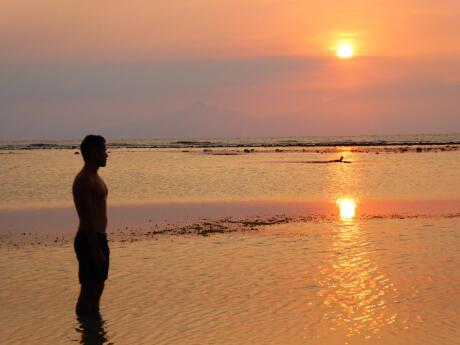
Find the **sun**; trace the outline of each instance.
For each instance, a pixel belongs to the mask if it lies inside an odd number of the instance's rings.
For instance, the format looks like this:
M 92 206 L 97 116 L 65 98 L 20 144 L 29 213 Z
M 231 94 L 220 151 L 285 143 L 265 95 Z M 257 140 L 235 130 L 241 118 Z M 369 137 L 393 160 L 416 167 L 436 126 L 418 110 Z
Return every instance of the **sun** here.
M 342 43 L 338 45 L 336 52 L 337 57 L 343 59 L 347 59 L 353 57 L 353 46 L 349 43 Z

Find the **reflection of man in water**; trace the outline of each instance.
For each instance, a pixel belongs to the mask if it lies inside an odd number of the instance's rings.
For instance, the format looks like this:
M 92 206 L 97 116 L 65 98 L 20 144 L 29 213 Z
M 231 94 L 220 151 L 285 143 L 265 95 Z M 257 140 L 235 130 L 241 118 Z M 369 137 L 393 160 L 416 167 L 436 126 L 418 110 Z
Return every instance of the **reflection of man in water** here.
M 84 161 L 84 166 L 75 178 L 73 186 L 73 195 L 76 208 L 80 221 L 78 231 L 75 238 L 74 246 L 79 264 L 79 278 L 81 289 L 76 308 L 76 314 L 81 315 L 98 313 L 100 300 L 104 287 L 104 283 L 108 276 L 109 262 L 109 251 L 106 234 L 107 220 L 107 210 L 106 202 L 108 191 L 104 182 L 98 174 L 98 168 L 106 166 L 107 156 L 105 140 L 102 136 L 89 135 L 81 142 L 81 151 Z
M 80 344 L 87 345 L 102 345 L 108 343 L 108 337 L 104 327 L 104 321 L 98 313 L 94 315 L 81 316 L 77 318 L 80 327 L 76 328 L 77 332 L 81 333 L 81 337 Z

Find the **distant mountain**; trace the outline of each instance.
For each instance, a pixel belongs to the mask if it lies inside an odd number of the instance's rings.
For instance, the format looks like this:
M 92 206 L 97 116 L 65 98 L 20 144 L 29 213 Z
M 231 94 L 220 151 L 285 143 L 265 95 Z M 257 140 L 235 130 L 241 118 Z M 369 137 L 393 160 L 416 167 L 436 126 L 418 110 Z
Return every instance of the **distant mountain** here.
M 136 137 L 144 138 L 159 137 L 210 137 L 233 136 L 247 136 L 254 132 L 253 127 L 256 121 L 249 121 L 247 115 L 241 112 L 236 110 L 212 107 L 203 102 L 196 102 L 187 107 L 174 112 L 152 115 L 148 120 L 138 121 L 132 121 L 122 124 L 115 124 L 99 128 L 100 132 L 110 136 L 123 138 Z

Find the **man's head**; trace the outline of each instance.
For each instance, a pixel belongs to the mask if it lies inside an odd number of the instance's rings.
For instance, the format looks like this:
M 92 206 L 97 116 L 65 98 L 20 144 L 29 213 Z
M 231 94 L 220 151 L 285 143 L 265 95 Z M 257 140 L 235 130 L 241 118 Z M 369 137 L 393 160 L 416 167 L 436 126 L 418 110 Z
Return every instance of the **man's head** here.
M 87 135 L 82 142 L 80 147 L 83 158 L 86 163 L 90 163 L 94 164 L 98 167 L 102 167 L 106 166 L 107 157 L 108 157 L 106 150 L 106 146 L 104 137 L 97 135 Z

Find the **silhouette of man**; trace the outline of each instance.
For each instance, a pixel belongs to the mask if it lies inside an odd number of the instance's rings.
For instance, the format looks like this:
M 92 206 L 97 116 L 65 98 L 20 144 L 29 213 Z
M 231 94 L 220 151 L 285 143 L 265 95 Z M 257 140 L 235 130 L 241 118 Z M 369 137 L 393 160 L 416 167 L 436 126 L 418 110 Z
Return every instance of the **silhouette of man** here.
M 98 168 L 106 166 L 107 156 L 105 139 L 98 135 L 87 135 L 81 143 L 81 151 L 84 162 L 84 166 L 76 176 L 72 187 L 74 202 L 79 218 L 79 227 L 74 242 L 74 247 L 79 265 L 79 281 L 82 286 L 76 307 L 76 313 L 79 315 L 98 314 L 99 306 L 109 268 L 109 250 L 106 233 L 107 221 L 107 201 L 108 190 L 103 180 L 98 174 Z

